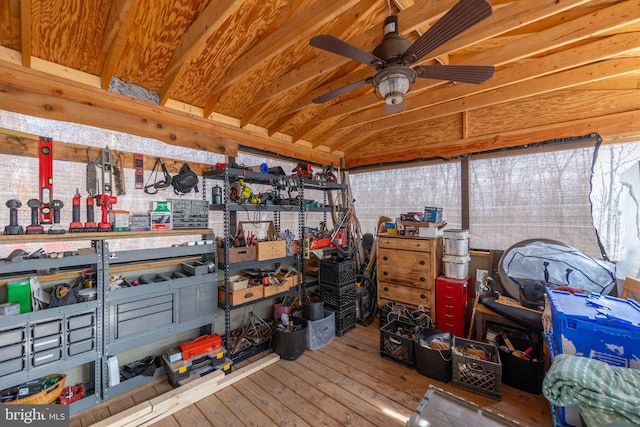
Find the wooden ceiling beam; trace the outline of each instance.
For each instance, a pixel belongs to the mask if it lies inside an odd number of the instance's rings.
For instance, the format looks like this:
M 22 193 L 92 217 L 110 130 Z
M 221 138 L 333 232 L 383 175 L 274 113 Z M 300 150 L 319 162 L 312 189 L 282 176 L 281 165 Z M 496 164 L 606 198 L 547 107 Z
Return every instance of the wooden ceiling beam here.
M 216 33 L 220 28 L 231 16 L 237 12 L 245 0 L 223 0 L 219 1 L 211 1 L 203 11 L 189 27 L 181 39 L 165 71 L 164 75 L 166 80 L 164 85 L 160 91 L 160 104 L 165 105 L 172 93 L 180 82 L 193 59 L 199 57 L 207 47 L 207 43 L 210 37 Z
M 107 90 L 114 75 L 119 61 L 122 56 L 127 43 L 127 38 L 135 24 L 133 16 L 129 13 L 135 0 L 114 0 L 111 5 L 102 46 L 102 50 L 105 55 L 105 59 L 103 65 L 101 73 L 101 85 L 102 89 Z
M 442 157 L 442 153 L 447 152 L 446 156 L 451 158 L 473 153 L 479 153 L 504 148 L 520 146 L 532 143 L 591 134 L 598 134 L 607 142 L 621 141 L 640 137 L 640 110 L 625 112 L 543 126 L 475 137 L 431 144 L 427 147 L 421 146 L 416 146 L 391 153 L 382 153 L 370 156 L 364 155 L 347 157 L 346 167 L 351 168 L 388 163 L 390 155 L 395 162 L 409 161 L 419 159 L 428 159 L 436 157 Z
M 32 39 L 32 13 L 31 0 L 20 0 L 20 29 L 21 45 L 22 65 L 27 68 L 31 67 Z
M 408 115 L 403 116 L 402 126 L 414 124 L 440 117 L 475 109 L 517 100 L 532 96 L 556 91 L 587 83 L 610 78 L 635 72 L 640 66 L 640 58 L 626 58 L 624 59 L 613 59 L 583 66 L 558 73 L 504 87 L 473 96 L 440 104 L 427 109 L 417 110 Z M 373 134 L 390 128 L 386 125 L 381 125 L 381 121 L 366 124 L 355 131 L 342 137 L 347 138 L 354 135 Z
M 222 80 L 212 90 L 212 94 L 204 109 L 206 117 L 215 111 L 219 95 L 233 84 L 244 78 L 258 67 L 264 65 L 276 56 L 302 39 L 308 37 L 319 28 L 357 4 L 358 0 L 331 0 L 329 4 L 326 0 L 317 0 L 309 7 L 300 7 L 282 26 L 237 59 L 229 69 Z
M 477 108 L 507 101 L 509 99 L 497 98 L 482 106 L 473 101 L 479 99 L 488 100 L 493 95 L 509 93 L 519 89 L 526 89 L 522 96 L 531 96 L 541 93 L 561 89 L 564 80 L 560 78 L 562 70 L 567 70 L 620 55 L 640 47 L 640 33 L 624 33 L 551 55 L 521 63 L 512 64 L 498 70 L 493 78 L 478 87 L 463 85 L 459 85 L 432 91 L 427 103 L 415 97 L 409 98 L 405 101 L 406 112 L 400 113 L 403 124 L 415 123 L 414 118 L 420 117 L 419 121 L 428 120 L 448 114 L 460 112 L 471 108 Z M 373 132 L 397 126 L 399 117 L 394 116 L 378 120 L 370 111 L 358 112 L 336 124 L 337 128 L 359 127 L 353 129 L 353 133 Z M 540 77 L 552 75 L 544 81 L 549 83 L 539 87 Z M 582 82 L 589 83 L 603 79 L 595 78 Z M 367 122 L 363 128 L 358 125 Z M 557 88 L 552 84 L 557 81 Z M 452 109 L 453 104 L 459 106 Z M 471 105 L 479 105 L 479 107 L 471 107 Z M 514 84 L 515 88 L 508 89 Z M 558 75 L 558 79 L 553 78 Z
M 537 0 L 529 0 L 515 2 L 496 11 L 488 18 L 473 27 L 472 31 L 468 31 L 453 39 L 432 52 L 430 52 L 425 60 L 454 51 L 473 42 L 474 38 L 484 39 L 508 32 L 544 18 L 555 13 L 560 13 L 568 8 L 584 3 L 584 0 L 578 0 L 566 2 L 548 1 L 542 3 Z M 499 55 L 503 47 L 491 49 L 489 54 L 481 53 L 465 60 L 465 65 L 498 65 L 505 62 L 518 60 L 525 55 L 529 56 L 548 47 L 545 43 L 540 41 L 541 34 L 534 34 L 527 39 L 532 46 L 522 46 L 516 42 L 508 45 L 509 55 L 505 54 Z M 323 112 L 314 118 L 317 122 L 352 111 L 375 105 L 381 102 L 374 97 L 365 98 L 363 97 L 342 103 L 338 103 L 326 108 Z M 568 27 L 574 23 L 572 21 L 562 28 L 567 31 L 566 35 L 563 39 L 565 44 L 575 41 L 578 37 L 571 37 L 577 27 Z M 421 90 L 415 90 L 410 93 L 407 98 L 417 95 L 429 87 L 425 87 Z M 379 119 L 383 118 L 383 112 L 379 110 L 374 118 Z M 583 29 L 585 34 L 593 29 L 589 26 L 585 27 L 577 26 Z M 559 38 L 557 26 L 553 33 L 554 40 Z M 618 12 L 615 25 L 620 25 L 621 19 Z M 612 25 L 612 19 L 607 19 L 608 27 Z M 311 129 L 312 123 L 308 123 L 307 128 Z M 559 46 L 561 42 L 556 42 L 555 46 Z M 514 57 L 513 52 L 520 52 Z M 584 21 L 579 23 L 584 26 Z M 408 111 L 406 105 L 404 111 Z
M 73 82 L 0 60 L 0 93 L 4 94 L 0 99 L 0 109 L 38 117 L 84 124 L 139 136 L 152 138 L 174 145 L 228 155 L 236 155 L 239 144 L 315 163 L 324 164 L 339 163 L 341 153 L 331 153 L 322 149 L 312 149 L 309 145 L 296 145 L 257 133 L 222 125 L 186 112 L 179 111 Z

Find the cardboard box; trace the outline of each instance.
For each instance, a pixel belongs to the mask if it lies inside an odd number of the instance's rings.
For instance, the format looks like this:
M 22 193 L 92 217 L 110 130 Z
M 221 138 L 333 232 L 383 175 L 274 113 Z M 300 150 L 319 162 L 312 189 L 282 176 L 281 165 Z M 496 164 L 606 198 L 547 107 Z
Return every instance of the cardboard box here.
M 252 286 L 242 290 L 235 291 L 229 290 L 229 304 L 232 306 L 238 305 L 260 299 L 264 297 L 264 286 L 259 285 L 257 286 Z M 225 302 L 225 287 L 218 287 L 218 298 L 220 302 Z
M 153 230 L 171 230 L 171 212 L 150 212 L 151 228 Z
M 151 208 L 151 212 L 158 212 L 165 213 L 170 212 L 172 211 L 171 206 L 171 202 L 169 201 L 152 201 Z
M 123 210 L 110 210 L 109 213 L 110 222 L 112 225 L 112 231 L 128 231 L 130 224 L 130 212 Z

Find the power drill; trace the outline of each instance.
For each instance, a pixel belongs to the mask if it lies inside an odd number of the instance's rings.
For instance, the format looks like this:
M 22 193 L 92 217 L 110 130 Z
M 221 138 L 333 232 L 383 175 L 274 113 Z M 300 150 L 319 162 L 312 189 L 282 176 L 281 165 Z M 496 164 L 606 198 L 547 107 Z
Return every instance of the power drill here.
M 107 194 L 100 194 L 95 196 L 97 203 L 100 207 L 102 211 L 101 221 L 98 225 L 98 231 L 111 231 L 111 225 L 108 219 L 108 213 L 112 204 L 117 204 L 117 197 Z
M 31 223 L 28 227 L 27 225 L 25 234 L 43 234 L 44 230 L 43 226 L 38 223 L 39 211 L 40 206 L 41 208 L 42 202 L 38 199 L 31 199 L 26 203 L 31 209 Z
M 47 232 L 50 234 L 64 234 L 65 230 L 60 224 L 60 212 L 64 205 L 61 200 L 53 200 L 50 202 L 50 206 L 53 211 L 53 223 Z
M 98 230 L 98 226 L 94 219 L 94 210 L 95 200 L 94 196 L 90 193 L 86 200 L 86 212 L 87 220 L 84 225 L 84 231 L 89 232 L 94 232 Z
M 78 189 L 76 189 L 76 192 L 72 200 L 72 221 L 69 227 L 69 232 L 81 232 L 85 230 L 82 223 L 80 220 L 80 209 L 81 197 Z

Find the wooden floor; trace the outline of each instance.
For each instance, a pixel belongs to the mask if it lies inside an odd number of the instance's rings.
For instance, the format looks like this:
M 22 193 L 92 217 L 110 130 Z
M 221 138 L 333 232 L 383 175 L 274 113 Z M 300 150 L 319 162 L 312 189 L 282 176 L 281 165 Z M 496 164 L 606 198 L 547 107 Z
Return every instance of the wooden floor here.
M 426 377 L 413 370 L 379 356 L 379 331 L 377 321 L 368 327 L 359 326 L 341 337 L 335 337 L 330 344 L 317 351 L 306 350 L 302 356 L 294 361 L 281 360 L 185 408 L 158 422 L 153 426 L 268 426 L 272 425 L 287 426 L 403 426 L 431 384 L 531 427 L 547 427 L 552 425 L 549 403 L 542 395 L 534 395 L 503 385 L 501 401 L 475 394 Z M 97 406 L 74 415 L 71 419 L 70 427 L 84 427 L 172 389 L 167 381 L 162 379 L 106 401 Z

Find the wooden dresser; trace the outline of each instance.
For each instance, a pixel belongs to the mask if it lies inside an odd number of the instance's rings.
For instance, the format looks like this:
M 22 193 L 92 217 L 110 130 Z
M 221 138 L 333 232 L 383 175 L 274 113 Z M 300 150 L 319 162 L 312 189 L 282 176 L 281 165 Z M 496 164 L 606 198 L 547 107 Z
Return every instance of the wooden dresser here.
M 378 234 L 377 239 L 377 249 L 376 253 L 378 294 L 378 303 L 380 307 L 392 301 L 400 303 L 410 308 L 425 307 L 430 313 L 431 318 L 435 321 L 436 317 L 435 280 L 442 272 L 442 238 L 428 238 L 406 237 L 398 235 Z

